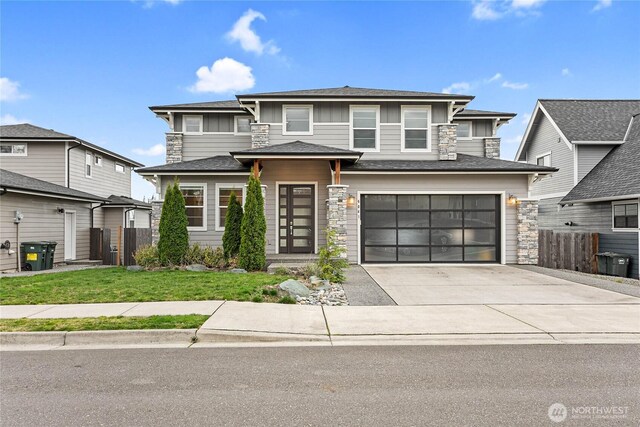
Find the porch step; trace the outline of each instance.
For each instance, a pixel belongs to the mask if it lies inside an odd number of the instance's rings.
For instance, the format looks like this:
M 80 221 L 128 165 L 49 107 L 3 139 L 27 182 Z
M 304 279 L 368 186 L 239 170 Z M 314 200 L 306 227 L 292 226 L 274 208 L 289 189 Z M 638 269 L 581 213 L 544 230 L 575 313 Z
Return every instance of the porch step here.
M 80 260 L 70 260 L 65 261 L 63 262 L 67 265 L 102 265 L 102 260 L 96 260 L 82 259 Z
M 315 254 L 274 254 L 270 255 L 267 255 L 267 264 L 274 263 L 303 263 L 303 264 L 315 262 L 318 260 L 318 256 Z

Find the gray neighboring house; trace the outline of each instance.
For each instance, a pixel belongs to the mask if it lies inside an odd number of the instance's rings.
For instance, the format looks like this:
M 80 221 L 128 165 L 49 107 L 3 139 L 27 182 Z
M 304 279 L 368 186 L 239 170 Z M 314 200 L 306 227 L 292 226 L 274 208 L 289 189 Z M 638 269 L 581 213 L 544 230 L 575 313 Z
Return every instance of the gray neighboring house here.
M 287 258 L 294 254 L 315 254 L 325 242 L 325 229 L 334 229 L 350 263 L 537 263 L 537 200 L 529 199 L 530 183 L 557 170 L 552 167 L 500 160 L 500 141 L 496 130 L 516 114 L 466 109 L 474 96 L 395 90 L 347 87 L 236 95 L 236 100 L 154 106 L 149 109 L 166 122 L 166 164 L 135 170 L 156 185 L 158 200 L 153 202 L 153 237 L 157 241 L 160 210 L 167 185 L 177 176 L 186 200 L 191 242 L 220 246 L 229 195 L 233 190 L 244 200 L 245 184 L 252 168 L 260 176 L 265 198 L 268 259 Z
M 23 196 L 30 193 L 25 189 L 22 198 L 3 198 L 0 208 L 3 222 L 0 241 L 10 240 L 15 247 L 16 242 L 5 236 L 14 225 L 13 218 L 16 210 L 24 211 L 25 218 L 22 228 L 26 233 L 27 227 L 36 227 L 35 222 L 45 225 L 50 220 L 53 227 L 66 223 L 67 235 L 50 240 L 71 239 L 69 236 L 76 236 L 74 246 L 67 240 L 67 245 L 61 245 L 56 257 L 56 262 L 89 259 L 89 227 L 106 227 L 112 230 L 112 242 L 116 241 L 118 227 L 150 227 L 151 204 L 131 199 L 131 174 L 134 167 L 142 167 L 140 163 L 73 136 L 29 124 L 0 126 L 0 168 L 57 186 L 92 195 L 96 201 L 77 209 L 65 208 L 64 215 L 50 216 L 49 208 L 44 209 L 34 218 L 27 215 L 36 215 L 29 197 Z M 16 267 L 15 255 L 10 256 L 7 251 L 0 250 L 0 262 L 4 270 L 6 265 Z M 27 234 L 30 240 L 48 240 L 35 233 L 21 234 L 21 241 L 25 241 Z M 4 188 L 5 176 L 3 172 L 0 187 Z
M 560 169 L 554 175 L 532 185 L 531 196 L 539 199 L 539 224 L 541 229 L 549 229 L 562 232 L 600 232 L 600 250 L 631 254 L 631 277 L 639 278 L 640 230 L 638 226 L 638 208 L 640 199 L 640 100 L 565 100 L 541 99 L 537 103 L 515 159 L 532 164 L 548 165 Z

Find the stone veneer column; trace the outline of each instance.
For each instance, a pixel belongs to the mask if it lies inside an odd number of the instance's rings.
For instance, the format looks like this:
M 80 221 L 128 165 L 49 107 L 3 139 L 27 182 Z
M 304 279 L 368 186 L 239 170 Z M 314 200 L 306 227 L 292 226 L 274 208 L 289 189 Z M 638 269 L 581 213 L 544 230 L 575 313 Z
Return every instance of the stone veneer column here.
M 151 222 L 152 236 L 152 244 L 155 245 L 158 243 L 159 237 L 159 228 L 160 220 L 162 209 L 163 201 L 158 200 L 154 200 L 151 202 L 152 206 Z
M 457 133 L 456 135 L 457 124 L 446 124 L 438 126 L 438 144 L 439 160 L 457 160 L 457 155 L 456 145 L 457 143 Z
M 485 147 L 484 153 L 486 158 L 500 158 L 500 138 L 492 137 L 490 138 L 484 138 L 484 149 Z
M 263 123 L 251 123 L 251 134 L 252 148 L 259 148 L 264 147 L 269 145 L 269 141 L 270 125 Z
M 168 132 L 166 135 L 166 164 L 182 162 L 183 154 L 183 133 Z
M 347 191 L 349 187 L 348 185 L 328 185 L 327 187 L 329 195 L 327 209 L 327 229 L 336 231 L 336 245 L 343 248 L 342 257 L 347 259 Z
M 538 264 L 538 200 L 519 200 L 516 205 L 517 225 L 517 264 L 534 265 Z

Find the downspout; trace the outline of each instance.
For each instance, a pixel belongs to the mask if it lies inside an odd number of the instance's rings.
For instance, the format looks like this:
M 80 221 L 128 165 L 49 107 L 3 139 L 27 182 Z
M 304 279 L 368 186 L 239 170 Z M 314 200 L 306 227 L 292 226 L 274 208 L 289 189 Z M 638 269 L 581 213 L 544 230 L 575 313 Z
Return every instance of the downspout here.
M 104 204 L 102 203 L 98 205 L 90 208 L 90 228 L 94 228 L 94 210 L 103 206 Z
M 131 211 L 135 211 L 137 208 L 138 207 L 135 207 L 125 210 L 124 215 L 124 228 L 128 228 L 127 226 L 128 222 L 127 213 Z
M 69 188 L 70 188 L 70 152 L 71 150 L 82 146 L 82 144 L 78 144 L 78 145 L 71 147 L 67 149 L 67 166 L 66 164 L 67 170 L 67 180 L 66 187 Z

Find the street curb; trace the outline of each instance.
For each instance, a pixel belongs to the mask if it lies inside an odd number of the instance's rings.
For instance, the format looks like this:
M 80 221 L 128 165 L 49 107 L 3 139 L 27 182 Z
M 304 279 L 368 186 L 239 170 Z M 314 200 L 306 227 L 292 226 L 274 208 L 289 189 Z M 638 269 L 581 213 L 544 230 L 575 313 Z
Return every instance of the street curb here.
M 57 347 L 65 345 L 65 336 L 67 332 L 61 331 L 59 332 L 4 332 L 0 333 L 0 348 L 4 348 L 6 346 L 42 346 Z
M 191 344 L 196 334 L 197 329 L 148 329 L 146 330 L 114 330 L 92 331 L 79 331 L 67 332 L 65 342 L 65 346 L 114 345 L 148 345 L 171 344 Z
M 296 334 L 292 333 L 275 333 L 252 331 L 232 331 L 222 330 L 200 329 L 196 335 L 198 343 L 224 343 L 243 342 L 243 343 L 252 342 L 330 342 L 329 335 Z

